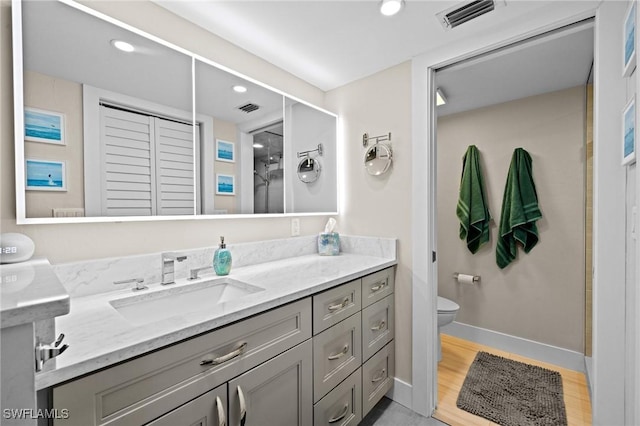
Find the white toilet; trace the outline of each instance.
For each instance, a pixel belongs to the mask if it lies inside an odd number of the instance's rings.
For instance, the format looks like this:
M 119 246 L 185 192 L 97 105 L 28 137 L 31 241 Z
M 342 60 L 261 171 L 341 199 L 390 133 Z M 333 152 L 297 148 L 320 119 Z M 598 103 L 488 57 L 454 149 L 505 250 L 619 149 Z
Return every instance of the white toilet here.
M 440 361 L 442 357 L 441 342 L 440 331 L 441 327 L 450 323 L 453 322 L 460 307 L 457 303 L 443 297 L 438 296 L 437 301 L 437 309 L 438 331 L 438 361 Z

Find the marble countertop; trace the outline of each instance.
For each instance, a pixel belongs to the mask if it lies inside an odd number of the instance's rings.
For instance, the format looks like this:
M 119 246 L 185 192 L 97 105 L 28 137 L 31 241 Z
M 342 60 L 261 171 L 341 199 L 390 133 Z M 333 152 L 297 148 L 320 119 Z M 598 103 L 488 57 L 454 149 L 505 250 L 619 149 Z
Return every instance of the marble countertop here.
M 0 265 L 0 324 L 2 328 L 10 327 L 32 322 L 49 319 L 69 313 L 70 307 L 70 297 L 46 259 L 35 259 L 21 263 Z
M 149 285 L 149 290 L 134 293 L 128 288 L 111 292 L 71 298 L 71 314 L 56 318 L 56 333 L 64 333 L 69 347 L 64 354 L 45 365 L 45 369 L 36 375 L 36 388 L 42 389 L 197 335 L 299 299 L 396 264 L 395 258 L 349 253 L 342 253 L 338 256 L 321 256 L 310 254 L 232 269 L 228 278 L 265 289 L 236 299 L 215 305 L 215 309 L 181 313 L 176 309 L 174 314 L 168 312 L 165 318 L 144 324 L 134 324 L 123 317 L 109 302 L 118 299 L 163 291 L 173 288 L 188 286 L 219 278 L 212 274 L 206 274 L 194 281 L 181 279 L 171 286 Z

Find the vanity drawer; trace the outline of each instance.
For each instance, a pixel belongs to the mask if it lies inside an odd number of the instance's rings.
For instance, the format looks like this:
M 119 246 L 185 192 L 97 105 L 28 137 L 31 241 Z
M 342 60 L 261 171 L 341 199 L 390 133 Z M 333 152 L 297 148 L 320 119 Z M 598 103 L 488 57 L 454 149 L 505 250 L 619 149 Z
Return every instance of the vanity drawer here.
M 359 279 L 318 294 L 313 296 L 313 333 L 315 335 L 361 310 L 361 280 Z
M 394 292 L 394 267 L 391 267 L 369 275 L 362 278 L 362 304 L 363 308 L 370 305 Z
M 314 403 L 319 400 L 361 365 L 361 313 L 359 312 L 345 320 L 326 330 L 313 338 L 314 370 Z
M 394 341 L 391 341 L 362 366 L 362 373 L 363 411 L 362 416 L 364 417 L 389 390 L 393 385 L 395 370 L 395 364 L 394 353 L 395 355 Z
M 302 300 L 247 319 L 146 355 L 54 388 L 53 393 L 53 408 L 67 408 L 71 414 L 67 420 L 56 420 L 54 425 L 139 425 L 150 421 L 165 413 L 168 407 L 177 407 L 203 394 L 238 375 L 266 361 L 311 337 L 311 299 L 307 298 Z
M 362 310 L 362 340 L 363 362 L 368 359 L 391 340 L 394 338 L 394 295 L 392 294 Z
M 362 419 L 362 392 L 361 388 L 362 380 L 361 370 L 359 367 L 355 372 L 314 405 L 314 426 L 356 426 Z

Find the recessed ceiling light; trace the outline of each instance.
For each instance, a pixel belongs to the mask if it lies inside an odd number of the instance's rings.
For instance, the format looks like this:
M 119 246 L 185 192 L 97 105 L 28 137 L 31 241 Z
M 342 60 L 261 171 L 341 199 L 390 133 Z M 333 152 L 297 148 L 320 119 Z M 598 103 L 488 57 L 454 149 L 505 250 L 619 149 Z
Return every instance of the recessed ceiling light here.
M 238 93 L 243 93 L 247 92 L 247 88 L 245 86 L 239 85 L 235 85 L 234 87 L 233 85 L 233 90 Z
M 127 42 L 120 40 L 111 40 L 111 44 L 116 48 L 124 52 L 125 52 L 129 53 L 134 51 L 135 49 L 133 45 Z
M 253 148 L 262 148 L 265 146 L 259 143 L 254 143 L 253 146 Z
M 437 88 L 436 91 L 436 105 L 438 106 L 445 105 L 447 102 L 446 98 L 440 88 Z
M 402 8 L 404 4 L 404 0 L 382 0 L 380 7 L 380 11 L 383 15 L 387 16 L 391 16 L 397 14 Z

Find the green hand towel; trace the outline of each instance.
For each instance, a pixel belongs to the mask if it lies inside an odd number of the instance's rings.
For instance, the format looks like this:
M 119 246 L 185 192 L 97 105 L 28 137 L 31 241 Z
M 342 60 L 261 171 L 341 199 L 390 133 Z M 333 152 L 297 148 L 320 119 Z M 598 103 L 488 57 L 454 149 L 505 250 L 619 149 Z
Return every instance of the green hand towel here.
M 468 249 L 475 254 L 483 244 L 489 241 L 489 225 L 491 218 L 486 199 L 484 181 L 479 159 L 479 152 L 475 144 L 468 147 L 463 159 L 463 169 L 461 179 L 459 197 L 456 210 L 456 214 L 460 221 L 460 239 L 466 239 Z
M 530 252 L 539 239 L 536 221 L 542 217 L 538 204 L 538 200 L 532 173 L 532 159 L 528 152 L 521 148 L 517 148 L 513 154 L 504 193 L 496 254 L 497 265 L 502 269 L 517 257 L 517 242 L 521 243 L 526 253 Z

